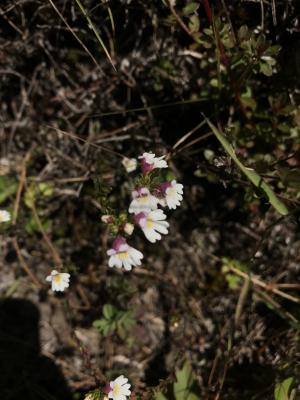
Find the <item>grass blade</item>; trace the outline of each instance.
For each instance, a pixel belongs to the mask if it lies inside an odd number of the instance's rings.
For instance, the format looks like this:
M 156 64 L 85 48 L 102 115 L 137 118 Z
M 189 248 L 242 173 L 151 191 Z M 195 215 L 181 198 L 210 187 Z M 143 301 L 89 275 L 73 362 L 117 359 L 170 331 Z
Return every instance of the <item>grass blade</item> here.
M 104 51 L 106 55 L 114 69 L 116 72 L 116 69 L 114 65 L 111 57 L 102 39 L 101 38 L 99 33 L 95 25 L 94 24 L 80 1 L 81 0 L 75 0 L 81 11 L 87 20 L 89 25 L 93 31 L 96 37 Z
M 89 50 L 81 40 L 75 32 L 68 23 L 56 6 L 52 0 L 49 0 L 49 2 L 55 11 L 62 20 L 69 30 L 79 43 L 86 52 L 91 58 L 100 71 L 103 72 L 100 66 L 97 62 L 96 60 Z

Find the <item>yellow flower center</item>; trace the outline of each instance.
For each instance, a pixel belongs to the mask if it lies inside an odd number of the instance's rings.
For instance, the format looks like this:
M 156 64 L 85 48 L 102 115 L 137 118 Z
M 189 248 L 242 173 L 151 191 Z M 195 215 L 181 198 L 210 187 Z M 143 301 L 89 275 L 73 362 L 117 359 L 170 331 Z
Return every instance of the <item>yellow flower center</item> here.
M 148 229 L 153 229 L 154 227 L 154 222 L 150 219 L 149 218 L 146 222 L 145 227 Z
M 57 274 L 56 276 L 55 274 L 53 278 L 54 282 L 58 284 L 62 282 L 62 278 L 61 274 Z
M 128 259 L 129 255 L 127 251 L 122 252 L 118 253 L 118 255 L 119 259 L 124 260 Z
M 120 392 L 120 386 L 117 384 L 115 384 L 113 390 L 113 395 L 117 396 Z
M 167 195 L 171 197 L 172 198 L 174 198 L 175 197 L 177 193 L 175 188 L 173 187 L 174 188 L 169 188 Z
M 138 199 L 141 204 L 146 204 L 150 201 L 149 200 L 148 196 L 143 196 Z

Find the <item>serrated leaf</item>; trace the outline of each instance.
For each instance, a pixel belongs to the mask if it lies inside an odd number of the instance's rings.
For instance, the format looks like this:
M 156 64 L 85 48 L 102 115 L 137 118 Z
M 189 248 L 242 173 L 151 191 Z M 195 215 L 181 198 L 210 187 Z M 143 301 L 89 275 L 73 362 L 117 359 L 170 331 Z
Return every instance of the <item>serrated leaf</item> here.
M 198 394 L 197 396 L 194 391 L 196 381 L 190 363 L 187 361 L 181 369 L 176 371 L 176 377 L 177 381 L 174 384 L 174 393 L 176 400 L 199 400 Z
M 276 385 L 274 393 L 275 400 L 289 400 L 289 394 L 293 381 L 293 377 L 290 377 L 277 384 Z
M 232 146 L 221 132 L 207 119 L 205 120 L 225 150 L 235 163 L 238 167 L 256 188 L 260 189 L 264 192 L 270 203 L 281 215 L 288 215 L 288 210 L 284 203 L 279 200 L 272 189 L 269 184 L 268 184 L 252 169 L 245 167 L 242 162 L 238 159 Z

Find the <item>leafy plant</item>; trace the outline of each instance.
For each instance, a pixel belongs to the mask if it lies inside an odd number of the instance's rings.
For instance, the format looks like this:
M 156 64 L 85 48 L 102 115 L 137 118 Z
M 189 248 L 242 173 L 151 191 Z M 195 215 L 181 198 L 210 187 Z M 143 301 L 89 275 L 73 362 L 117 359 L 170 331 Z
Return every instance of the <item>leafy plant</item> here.
M 96 328 L 105 336 L 115 332 L 124 340 L 128 332 L 136 322 L 131 311 L 127 311 L 119 310 L 111 304 L 105 304 L 103 307 L 103 318 L 94 321 L 93 326 Z
M 232 273 L 230 273 L 230 267 L 233 267 L 243 272 L 248 272 L 248 269 L 246 265 L 237 260 L 226 258 L 228 257 L 222 257 L 222 272 L 225 276 L 225 279 L 230 289 L 236 289 L 240 287 L 241 282 L 241 278 L 238 276 Z
M 42 183 L 34 184 L 36 183 L 31 183 L 26 191 L 24 199 L 25 203 L 28 208 L 32 208 L 32 207 L 37 200 L 37 199 L 42 198 L 47 198 L 52 196 L 53 194 L 53 184 L 47 183 Z
M 197 384 L 192 368 L 189 362 L 187 360 L 181 369 L 177 369 L 176 374 L 176 380 L 173 384 L 171 388 L 169 388 L 171 397 L 166 397 L 161 391 L 157 392 L 155 396 L 155 400 L 165 400 L 169 399 L 176 400 L 200 400 Z

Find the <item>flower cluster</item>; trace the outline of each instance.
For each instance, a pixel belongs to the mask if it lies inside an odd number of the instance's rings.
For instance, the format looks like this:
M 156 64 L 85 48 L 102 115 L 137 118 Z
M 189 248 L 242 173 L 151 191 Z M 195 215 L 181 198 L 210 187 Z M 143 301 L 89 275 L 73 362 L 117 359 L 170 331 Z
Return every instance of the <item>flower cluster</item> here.
M 138 250 L 130 246 L 127 242 L 124 236 L 132 234 L 135 226 L 140 228 L 147 239 L 152 243 L 161 240 L 162 236 L 168 234 L 169 223 L 166 221 L 167 217 L 162 208 L 175 209 L 179 206 L 183 198 L 183 185 L 173 180 L 167 180 L 163 178 L 163 170 L 169 167 L 164 156 L 157 157 L 152 153 L 144 153 L 139 157 L 141 173 L 135 181 L 135 187 L 131 194 L 132 199 L 128 209 L 129 217 L 126 212 L 119 216 L 107 215 L 102 215 L 102 221 L 111 227 L 111 231 L 115 237 L 113 241 L 112 246 L 107 252 L 109 259 L 109 267 L 123 268 L 129 271 L 133 267 L 141 265 L 143 254 Z M 128 172 L 132 172 L 137 166 L 137 161 L 134 159 L 124 159 L 123 164 Z

